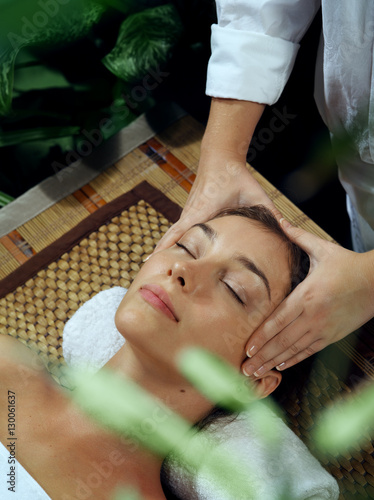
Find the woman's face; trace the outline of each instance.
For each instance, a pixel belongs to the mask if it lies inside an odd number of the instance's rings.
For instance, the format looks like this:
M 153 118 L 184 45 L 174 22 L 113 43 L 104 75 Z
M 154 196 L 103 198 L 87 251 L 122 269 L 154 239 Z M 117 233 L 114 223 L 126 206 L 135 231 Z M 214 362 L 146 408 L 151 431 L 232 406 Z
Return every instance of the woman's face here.
M 287 247 L 280 238 L 254 221 L 237 216 L 227 216 L 190 228 L 175 246 L 154 255 L 144 264 L 118 308 L 115 319 L 117 328 L 130 343 L 145 355 L 174 367 L 174 361 L 180 350 L 188 346 L 200 346 L 210 350 L 239 368 L 245 356 L 245 345 L 251 334 L 283 299 L 290 285 L 290 272 Z

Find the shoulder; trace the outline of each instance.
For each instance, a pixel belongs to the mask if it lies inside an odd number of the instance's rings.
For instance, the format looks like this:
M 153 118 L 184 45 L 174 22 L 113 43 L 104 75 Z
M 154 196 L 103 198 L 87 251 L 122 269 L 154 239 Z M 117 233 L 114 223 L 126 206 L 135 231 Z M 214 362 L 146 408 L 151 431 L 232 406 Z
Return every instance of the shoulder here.
M 9 358 L 9 354 L 19 350 L 22 345 L 20 341 L 19 341 L 15 338 L 9 335 L 4 334 L 0 334 L 0 359 L 5 358 Z
M 0 334 L 0 359 L 2 367 L 11 367 L 23 365 L 25 368 L 29 368 L 38 371 L 44 370 L 45 366 L 41 358 L 33 351 L 17 339 L 9 335 Z

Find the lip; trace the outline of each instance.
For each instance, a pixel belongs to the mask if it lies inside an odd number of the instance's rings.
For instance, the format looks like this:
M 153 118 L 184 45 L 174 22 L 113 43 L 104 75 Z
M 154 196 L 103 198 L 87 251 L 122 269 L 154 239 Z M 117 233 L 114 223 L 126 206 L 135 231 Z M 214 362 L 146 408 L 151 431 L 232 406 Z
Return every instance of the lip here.
M 152 284 L 148 284 L 143 286 L 139 290 L 139 292 L 146 301 L 172 319 L 177 322 L 180 322 L 176 314 L 172 303 L 167 293 L 160 285 Z

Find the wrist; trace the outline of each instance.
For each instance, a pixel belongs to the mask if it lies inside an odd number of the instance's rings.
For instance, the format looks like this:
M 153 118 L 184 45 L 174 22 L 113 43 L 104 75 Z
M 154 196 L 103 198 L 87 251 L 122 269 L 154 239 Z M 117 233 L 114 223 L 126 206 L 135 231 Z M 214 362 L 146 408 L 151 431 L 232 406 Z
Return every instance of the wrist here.
M 231 99 L 225 99 L 213 98 L 212 100 L 208 123 L 206 129 L 202 142 L 201 151 L 203 155 L 208 156 L 217 152 L 233 160 L 245 163 L 249 145 L 255 129 L 264 109 L 265 105 L 253 102 Z
M 242 165 L 244 169 L 246 162 L 246 158 L 247 148 L 244 154 L 236 150 L 232 150 L 228 148 L 220 147 L 219 146 L 215 147 L 211 144 L 206 144 L 205 147 L 202 143 L 200 154 L 200 164 L 202 163 L 211 164 L 218 163 L 222 165 L 233 162 Z

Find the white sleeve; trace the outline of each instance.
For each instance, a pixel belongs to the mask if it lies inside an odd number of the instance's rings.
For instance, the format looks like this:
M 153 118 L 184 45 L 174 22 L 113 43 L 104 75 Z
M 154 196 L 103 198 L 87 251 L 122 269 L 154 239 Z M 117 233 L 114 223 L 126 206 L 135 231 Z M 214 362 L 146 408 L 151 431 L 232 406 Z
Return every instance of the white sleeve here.
M 214 97 L 231 98 L 252 101 L 267 104 L 274 104 L 280 96 L 292 70 L 299 47 L 299 42 L 311 23 L 321 4 L 321 0 L 216 0 L 217 8 L 218 24 L 213 25 L 211 41 L 212 54 L 208 66 L 206 94 Z

